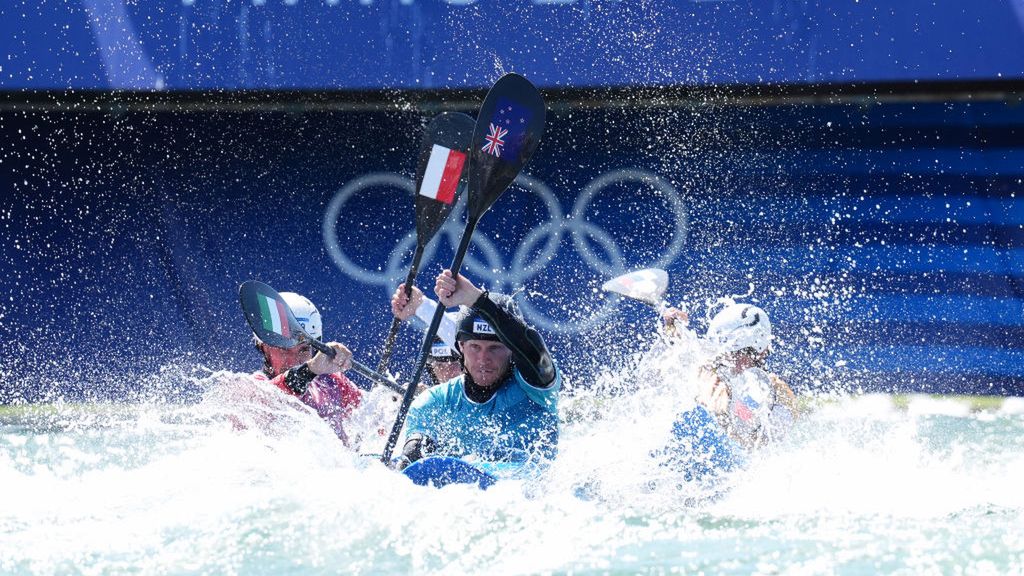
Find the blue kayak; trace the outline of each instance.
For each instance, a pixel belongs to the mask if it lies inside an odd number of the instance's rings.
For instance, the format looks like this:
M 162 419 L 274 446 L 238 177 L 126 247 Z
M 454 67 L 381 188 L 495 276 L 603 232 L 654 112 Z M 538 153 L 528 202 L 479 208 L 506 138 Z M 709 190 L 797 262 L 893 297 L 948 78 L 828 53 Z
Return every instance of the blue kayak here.
M 491 461 L 479 460 L 471 462 L 459 458 L 440 456 L 429 456 L 411 464 L 402 471 L 416 484 L 426 486 L 431 485 L 438 488 L 451 484 L 476 484 L 482 489 L 487 489 L 499 480 L 535 478 L 543 466 L 528 460 L 504 461 Z
M 402 472 L 416 484 L 423 486 L 433 486 L 438 488 L 452 484 L 475 484 L 482 489 L 487 489 L 499 479 L 490 473 L 459 458 L 433 456 L 421 459 L 407 466 Z
M 725 433 L 711 414 L 702 407 L 698 406 L 679 415 L 673 425 L 671 442 L 662 450 L 651 455 L 664 458 L 663 465 L 682 473 L 687 482 L 695 481 L 699 482 L 714 481 L 724 474 L 745 466 L 746 462 L 746 452 Z

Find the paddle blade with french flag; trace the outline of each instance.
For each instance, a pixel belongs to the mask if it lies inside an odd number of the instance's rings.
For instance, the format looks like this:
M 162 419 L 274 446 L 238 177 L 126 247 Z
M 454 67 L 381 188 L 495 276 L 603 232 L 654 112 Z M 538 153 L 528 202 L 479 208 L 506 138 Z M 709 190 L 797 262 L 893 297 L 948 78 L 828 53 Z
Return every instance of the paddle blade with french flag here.
M 429 124 L 422 140 L 416 181 L 416 200 L 417 236 L 419 245 L 425 246 L 447 219 L 466 186 L 466 177 L 469 146 L 476 121 L 464 113 L 446 112 L 434 117 Z

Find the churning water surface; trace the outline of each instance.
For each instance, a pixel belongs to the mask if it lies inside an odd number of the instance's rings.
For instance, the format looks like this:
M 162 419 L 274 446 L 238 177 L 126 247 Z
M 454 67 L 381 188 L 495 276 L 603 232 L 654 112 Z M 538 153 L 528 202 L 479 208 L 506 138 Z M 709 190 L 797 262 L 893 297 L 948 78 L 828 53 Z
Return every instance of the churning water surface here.
M 317 417 L 283 401 L 270 390 L 256 390 L 242 405 L 238 394 L 246 375 L 218 373 L 205 377 L 206 392 L 197 404 L 58 405 L 6 409 L 0 429 L 0 574 L 535 574 L 539 573 L 618 574 L 649 573 L 774 574 L 1024 574 L 1024 402 L 1011 398 L 991 410 L 973 411 L 962 401 L 918 397 L 899 409 L 887 396 L 836 397 L 814 402 L 786 440 L 753 455 L 749 465 L 712 489 L 689 485 L 650 456 L 666 440 L 671 421 L 688 394 L 653 386 L 611 391 L 615 377 L 563 400 L 563 437 L 557 462 L 534 481 L 503 481 L 485 492 L 469 486 L 421 488 L 371 458 L 346 449 Z M 379 450 L 379 411 L 387 412 L 390 398 L 381 392 L 371 399 L 361 422 L 364 453 Z

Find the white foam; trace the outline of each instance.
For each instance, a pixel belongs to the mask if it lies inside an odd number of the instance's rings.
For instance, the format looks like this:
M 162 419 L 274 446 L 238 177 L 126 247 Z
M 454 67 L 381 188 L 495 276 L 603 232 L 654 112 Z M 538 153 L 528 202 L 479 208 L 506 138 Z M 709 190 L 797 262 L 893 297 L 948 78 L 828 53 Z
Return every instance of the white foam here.
M 1020 415 L 1024 414 L 1024 397 L 1006 397 L 1003 401 L 998 411 L 999 413 L 1009 415 Z
M 874 558 L 892 555 L 891 572 L 935 572 L 947 561 L 981 573 L 984 560 L 1005 573 L 1017 568 L 1011 551 L 1020 550 L 1024 495 L 1017 484 L 1024 475 L 1024 419 L 1008 411 L 983 418 L 927 402 L 900 412 L 886 396 L 851 397 L 827 403 L 799 420 L 788 439 L 753 455 L 749 468 L 726 479 L 730 489 L 714 501 L 657 464 L 649 452 L 663 446 L 677 412 L 693 405 L 693 373 L 700 351 L 683 345 L 654 357 L 622 359 L 623 371 L 614 366 L 591 387 L 563 403 L 574 419 L 564 426 L 559 458 L 540 482 L 506 481 L 485 492 L 468 486 L 420 488 L 376 461 L 345 448 L 319 418 L 269 388 L 254 409 L 239 406 L 240 375 L 217 374 L 201 404 L 190 406 L 135 406 L 97 417 L 66 407 L 46 432 L 0 434 L 0 481 L 7 496 L 0 511 L 0 571 L 37 573 L 92 572 L 325 573 L 344 565 L 346 571 L 434 574 L 579 572 L 634 572 L 673 567 L 690 572 L 787 572 L 886 571 Z M 246 427 L 238 430 L 228 417 L 241 418 Z

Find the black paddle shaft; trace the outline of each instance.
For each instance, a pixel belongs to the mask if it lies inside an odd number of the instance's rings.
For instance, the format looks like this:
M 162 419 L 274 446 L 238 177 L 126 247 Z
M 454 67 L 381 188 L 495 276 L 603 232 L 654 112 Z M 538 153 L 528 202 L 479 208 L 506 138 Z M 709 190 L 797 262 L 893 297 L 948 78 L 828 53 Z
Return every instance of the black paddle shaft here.
M 396 382 L 390 379 L 366 365 L 352 358 L 352 369 L 356 372 L 373 382 L 384 386 L 398 393 L 405 393 L 406 389 Z M 326 355 L 332 359 L 336 356 L 336 351 L 332 348 L 319 340 L 310 337 L 308 340 L 309 344 L 316 350 Z
M 438 305 L 435 311 L 422 344 L 418 363 L 412 379 L 406 390 L 395 422 L 389 434 L 382 456 L 382 462 L 389 463 L 392 453 L 402 429 L 417 386 L 420 380 L 436 334 L 438 330 L 445 311 L 445 307 Z M 450 267 L 453 277 L 457 276 L 459 272 L 477 222 L 479 218 L 468 221 L 453 262 Z
M 396 341 L 397 335 L 401 321 L 398 317 L 394 317 L 385 341 L 385 345 L 377 369 L 379 372 L 383 373 L 387 370 L 391 355 Z M 424 245 L 418 245 L 414 254 L 413 260 L 404 283 L 406 296 L 411 297 L 413 285 L 417 276 L 420 263 L 424 250 Z
M 426 247 L 449 217 L 467 183 L 465 166 L 458 162 L 468 163 L 468 153 L 475 125 L 473 118 L 463 113 L 445 112 L 434 117 L 428 126 L 422 141 L 416 175 L 416 192 L 415 201 L 417 244 L 405 283 L 405 294 L 411 296 L 413 286 Z M 453 166 L 461 166 L 453 197 L 433 198 L 423 194 L 425 176 L 432 157 L 436 164 L 446 153 Z M 378 366 L 378 372 L 386 372 L 397 336 L 400 320 L 396 317 L 392 322 Z M 449 176 L 456 171 L 451 169 Z
M 382 385 L 396 392 L 405 394 L 406 389 L 396 382 L 390 379 L 366 365 L 352 358 L 352 369 L 374 383 Z M 309 337 L 305 341 L 309 343 L 312 348 L 332 359 L 336 356 L 336 351 L 326 344 L 315 338 Z
M 474 130 L 469 157 L 469 197 L 466 227 L 450 268 L 453 276 L 458 275 L 476 226 L 482 216 L 511 184 L 535 151 L 543 134 L 546 110 L 543 99 L 536 87 L 523 77 L 516 74 L 507 74 L 498 80 L 488 93 L 481 107 Z M 382 454 L 382 461 L 387 464 L 400 434 L 445 309 L 439 305 L 424 338 L 416 371 L 406 391 L 397 416 Z

